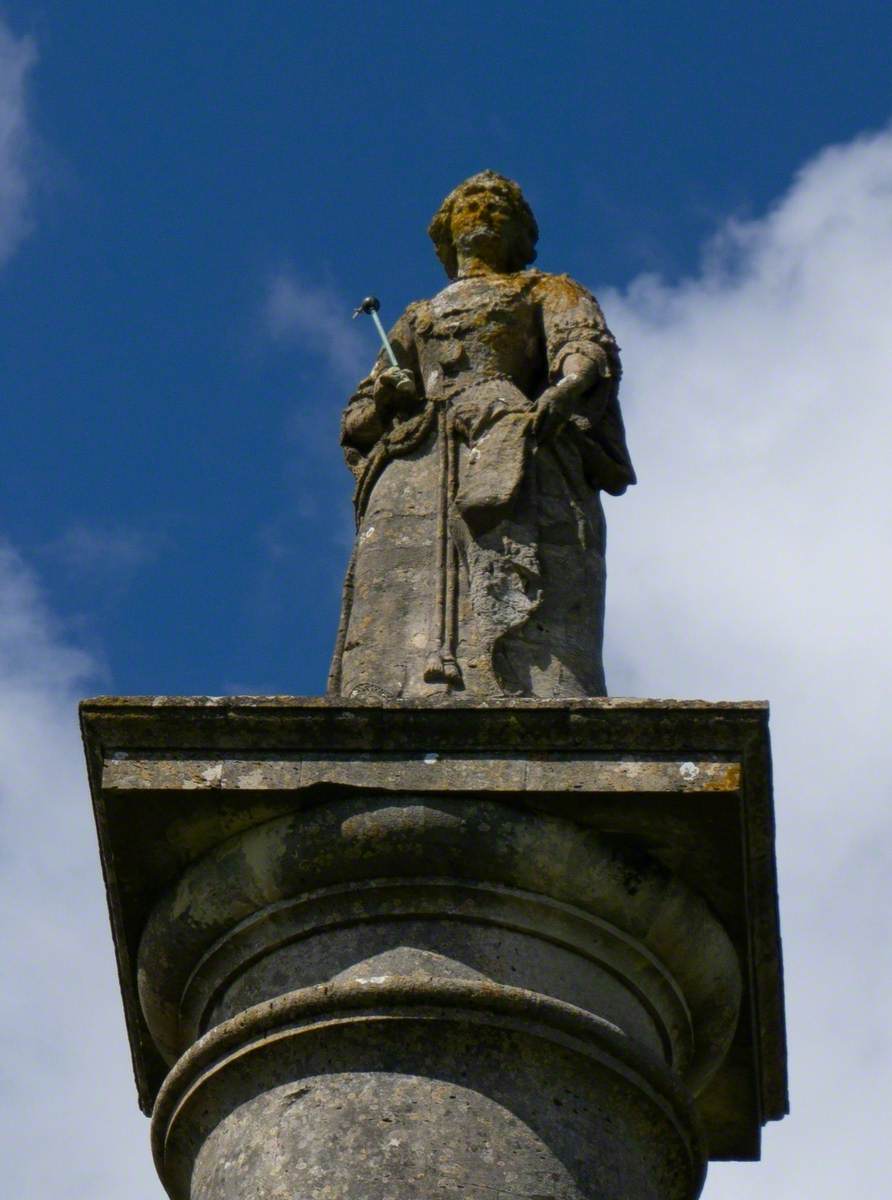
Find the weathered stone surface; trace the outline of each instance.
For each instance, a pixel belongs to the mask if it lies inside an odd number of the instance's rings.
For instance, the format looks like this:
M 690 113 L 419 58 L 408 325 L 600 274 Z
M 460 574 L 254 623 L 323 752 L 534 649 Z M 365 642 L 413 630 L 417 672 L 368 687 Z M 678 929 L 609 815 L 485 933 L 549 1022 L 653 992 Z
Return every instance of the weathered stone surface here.
M 361 699 L 523 695 L 546 698 L 603 695 L 604 520 L 599 491 L 620 495 L 635 478 L 626 448 L 618 401 L 619 353 L 594 296 L 568 278 L 525 269 L 535 256 L 536 223 L 517 185 L 494 172 L 482 172 L 452 191 L 429 229 L 452 283 L 431 300 L 411 305 L 389 335 L 398 368 L 383 353 L 347 405 L 341 438 L 356 481 L 357 537 L 345 587 L 342 621 L 330 681 L 332 693 Z
M 173 1196 L 222 1200 L 235 1195 L 381 1196 L 489 1194 L 573 1197 L 694 1197 L 702 1179 L 703 1157 L 758 1157 L 760 1124 L 785 1112 L 782 1005 L 774 880 L 767 712 L 765 705 L 613 700 L 376 705 L 277 697 L 101 699 L 83 704 L 82 715 L 122 983 L 142 1102 L 151 1107 L 169 1062 L 175 1064 L 155 1106 L 153 1124 L 158 1167 Z
M 739 966 L 728 938 L 700 897 L 641 851 L 633 854 L 572 822 L 471 796 L 460 799 L 364 792 L 263 823 L 227 841 L 192 865 L 155 907 L 143 931 L 138 956 L 141 1008 L 156 1044 L 171 1064 L 208 1026 L 210 1011 L 215 1023 L 291 988 L 322 983 L 374 958 L 383 971 L 390 946 L 404 947 L 397 973 L 404 974 L 409 961 L 438 974 L 448 966 L 510 983 L 512 974 L 533 990 L 578 1004 L 598 994 L 599 1014 L 662 1053 L 694 1090 L 700 1091 L 724 1058 L 736 1027 L 740 993 Z
M 537 757 L 429 752 L 404 755 L 299 755 L 261 759 L 237 757 L 183 760 L 123 753 L 104 767 L 103 786 L 106 790 L 240 790 L 259 791 L 309 787 L 321 783 L 366 787 L 382 786 L 407 790 L 436 791 L 446 788 L 457 789 L 507 791 L 665 792 L 737 791 L 740 785 L 739 764 L 709 761 L 607 761 L 597 756 L 584 754 Z
M 704 1171 L 704 1146 L 690 1098 L 674 1079 L 610 1025 L 577 1008 L 515 989 L 453 981 L 391 978 L 348 988 L 338 984 L 294 993 L 217 1027 L 180 1061 L 164 1085 L 153 1120 L 156 1162 L 171 1194 L 199 1200 L 300 1196 L 411 1200 L 419 1196 L 552 1197 L 556 1200 L 688 1200 L 699 1193 Z

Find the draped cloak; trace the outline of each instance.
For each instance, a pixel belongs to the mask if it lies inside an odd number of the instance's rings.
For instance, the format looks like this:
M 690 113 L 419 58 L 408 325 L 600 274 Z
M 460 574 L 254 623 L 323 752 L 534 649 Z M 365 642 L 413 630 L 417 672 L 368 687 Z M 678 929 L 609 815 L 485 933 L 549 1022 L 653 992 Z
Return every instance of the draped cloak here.
M 605 579 L 605 529 L 600 490 L 619 496 L 634 479 L 617 396 L 620 373 L 619 353 L 594 296 L 569 278 L 528 270 L 458 279 L 431 300 L 412 304 L 389 333 L 398 364 L 414 376 L 418 403 L 383 423 L 372 400 L 376 377 L 390 365 L 383 352 L 347 404 L 342 424 L 342 444 L 355 477 L 356 539 L 345 586 L 342 614 L 329 684 L 332 694 L 365 699 L 520 695 L 549 698 L 605 695 L 602 650 Z M 568 355 L 582 355 L 599 367 L 598 382 L 575 400 L 569 419 L 553 438 L 538 443 L 533 434 L 533 409 L 542 390 L 559 380 Z

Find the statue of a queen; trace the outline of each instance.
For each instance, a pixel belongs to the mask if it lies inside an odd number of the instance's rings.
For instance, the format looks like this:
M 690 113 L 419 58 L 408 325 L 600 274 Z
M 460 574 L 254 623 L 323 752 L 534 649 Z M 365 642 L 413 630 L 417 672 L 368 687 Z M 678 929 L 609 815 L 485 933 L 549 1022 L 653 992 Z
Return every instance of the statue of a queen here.
M 635 481 L 618 402 L 620 355 L 594 296 L 570 278 L 530 269 L 538 234 L 535 219 L 517 183 L 486 170 L 461 183 L 442 203 L 428 230 L 451 283 L 431 300 L 411 304 L 389 334 L 398 367 L 382 353 L 347 405 L 342 421 L 342 444 L 355 480 L 356 533 L 329 687 L 332 694 L 360 699 L 487 699 L 523 695 L 543 699 L 605 695 L 602 649 L 605 587 L 605 529 L 600 491 L 619 496 Z

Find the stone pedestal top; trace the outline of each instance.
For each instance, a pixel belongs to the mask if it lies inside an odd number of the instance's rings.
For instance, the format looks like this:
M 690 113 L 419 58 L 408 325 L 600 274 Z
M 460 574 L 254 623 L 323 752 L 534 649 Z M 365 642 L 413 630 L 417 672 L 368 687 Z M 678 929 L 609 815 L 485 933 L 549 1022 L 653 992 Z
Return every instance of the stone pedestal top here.
M 744 1000 L 734 1041 L 723 1065 L 697 1101 L 713 1158 L 757 1158 L 761 1125 L 787 1110 L 781 964 L 777 909 L 767 704 L 613 699 L 562 701 L 507 700 L 485 704 L 361 703 L 297 697 L 99 697 L 82 703 L 81 719 L 136 1079 L 143 1109 L 150 1111 L 167 1069 L 148 1031 L 137 993 L 136 954 L 151 910 L 190 865 L 232 837 L 272 819 L 331 800 L 370 795 L 475 797 L 575 822 L 613 840 L 628 854 L 639 850 L 664 866 L 704 899 L 727 933 L 740 962 Z

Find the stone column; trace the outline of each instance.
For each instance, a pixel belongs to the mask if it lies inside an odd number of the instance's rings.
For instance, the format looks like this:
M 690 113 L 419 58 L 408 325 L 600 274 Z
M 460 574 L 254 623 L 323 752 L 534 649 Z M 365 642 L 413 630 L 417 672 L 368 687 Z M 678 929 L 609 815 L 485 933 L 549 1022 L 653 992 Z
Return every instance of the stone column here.
M 167 700 L 86 702 L 82 718 L 141 1103 L 150 1110 L 157 1171 L 173 1200 L 481 1197 L 496 1200 L 689 1200 L 700 1193 L 708 1157 L 757 1157 L 760 1125 L 785 1111 L 782 1004 L 774 879 L 766 712 L 763 706 L 621 701 L 509 702 L 493 707 L 367 706 L 295 699 Z

